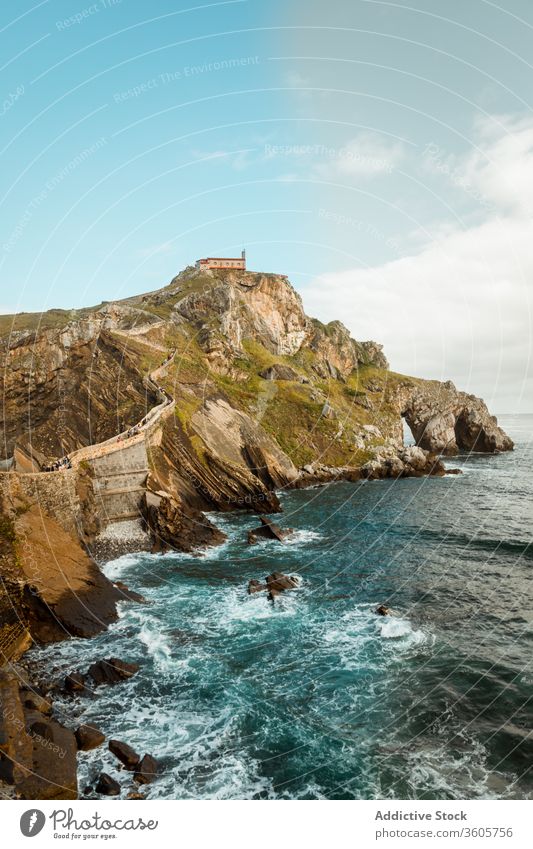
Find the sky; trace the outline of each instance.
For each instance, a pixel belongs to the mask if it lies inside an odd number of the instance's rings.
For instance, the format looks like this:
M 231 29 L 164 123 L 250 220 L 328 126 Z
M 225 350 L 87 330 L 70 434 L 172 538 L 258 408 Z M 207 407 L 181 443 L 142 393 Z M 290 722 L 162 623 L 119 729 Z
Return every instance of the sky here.
M 0 207 L 0 313 L 86 306 L 158 288 L 199 257 L 237 254 L 246 247 L 249 269 L 287 274 L 302 296 L 307 313 L 326 321 L 341 319 L 356 338 L 381 341 L 394 371 L 455 382 L 458 387 L 482 396 L 496 413 L 533 412 L 532 332 L 533 82 L 533 5 L 527 0 L 461 0 L 327 0 L 230 0 L 214 3 L 168 0 L 13 0 L 0 8 Z

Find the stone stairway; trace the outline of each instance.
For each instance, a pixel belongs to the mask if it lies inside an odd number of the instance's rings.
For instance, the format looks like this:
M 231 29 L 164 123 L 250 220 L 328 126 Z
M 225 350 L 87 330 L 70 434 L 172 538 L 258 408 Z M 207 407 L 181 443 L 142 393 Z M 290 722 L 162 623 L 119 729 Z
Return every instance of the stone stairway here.
M 118 446 L 116 450 L 98 457 L 89 458 L 85 461 L 91 466 L 94 474 L 93 483 L 97 508 L 102 524 L 138 517 L 149 467 L 144 438 L 131 445 Z

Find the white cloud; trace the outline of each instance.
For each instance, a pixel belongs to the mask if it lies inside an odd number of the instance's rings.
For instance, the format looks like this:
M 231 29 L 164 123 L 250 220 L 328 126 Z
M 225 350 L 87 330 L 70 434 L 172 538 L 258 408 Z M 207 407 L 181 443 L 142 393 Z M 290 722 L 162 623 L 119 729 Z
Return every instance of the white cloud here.
M 355 177 L 359 178 L 364 177 L 371 178 L 380 174 L 390 174 L 403 158 L 405 154 L 404 145 L 400 142 L 394 142 L 385 140 L 377 134 L 365 132 L 359 134 L 341 148 L 330 148 L 318 146 L 317 155 L 321 159 L 314 165 L 314 173 L 322 179 L 345 180 Z
M 480 150 L 474 150 L 467 159 L 465 166 L 465 174 L 472 184 L 480 189 L 500 210 L 516 215 L 531 215 L 533 208 L 533 123 L 528 120 L 498 116 L 496 119 L 477 121 L 477 129 L 481 137 Z
M 491 407 L 501 412 L 533 410 L 532 331 L 532 301 L 533 261 L 531 220 L 528 215 L 533 187 L 533 123 L 509 122 L 499 136 L 493 127 L 478 126 L 479 145 L 484 153 L 474 152 L 458 163 L 478 192 L 497 206 L 497 215 L 485 209 L 485 221 L 461 230 L 440 226 L 438 240 L 426 243 L 417 253 L 370 269 L 357 269 L 324 275 L 308 287 L 304 295 L 307 311 L 328 320 L 341 316 L 357 339 L 373 338 L 383 343 L 393 369 L 405 373 L 440 379 L 451 378 L 461 388 L 483 396 Z

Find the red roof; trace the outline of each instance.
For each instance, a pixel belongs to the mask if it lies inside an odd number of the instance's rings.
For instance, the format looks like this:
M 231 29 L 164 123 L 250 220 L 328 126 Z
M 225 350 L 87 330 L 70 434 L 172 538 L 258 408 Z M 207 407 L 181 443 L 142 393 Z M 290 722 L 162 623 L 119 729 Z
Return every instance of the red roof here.
M 211 261 L 215 260 L 218 261 L 240 261 L 245 262 L 244 258 L 240 257 L 229 258 L 223 257 L 225 258 L 217 257 L 209 257 L 198 260 L 201 262 L 204 261 Z

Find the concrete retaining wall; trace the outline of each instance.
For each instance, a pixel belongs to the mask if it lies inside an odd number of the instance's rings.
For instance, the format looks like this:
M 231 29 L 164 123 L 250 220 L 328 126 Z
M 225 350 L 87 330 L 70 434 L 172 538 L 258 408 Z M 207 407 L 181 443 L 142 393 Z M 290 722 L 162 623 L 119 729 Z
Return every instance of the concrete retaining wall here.
M 144 487 L 149 469 L 145 441 L 142 440 L 98 457 L 87 459 L 86 463 L 91 466 L 94 473 L 93 484 L 99 516 L 103 526 L 110 522 L 138 515 L 144 491 Z

